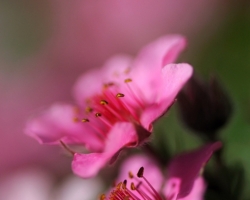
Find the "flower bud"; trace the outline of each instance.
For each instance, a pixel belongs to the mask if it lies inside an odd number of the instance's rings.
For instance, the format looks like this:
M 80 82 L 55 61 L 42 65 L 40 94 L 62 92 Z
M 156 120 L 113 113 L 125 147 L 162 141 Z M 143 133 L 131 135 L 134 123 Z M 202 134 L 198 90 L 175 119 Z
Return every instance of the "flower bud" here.
M 232 113 L 232 105 L 230 100 L 226 92 L 222 88 L 218 81 L 213 76 L 208 83 L 202 82 L 196 78 L 192 77 L 183 89 L 178 96 L 178 104 L 180 116 L 187 127 L 196 132 L 201 133 L 205 136 L 211 140 L 215 140 L 217 131 L 225 125 L 228 121 Z

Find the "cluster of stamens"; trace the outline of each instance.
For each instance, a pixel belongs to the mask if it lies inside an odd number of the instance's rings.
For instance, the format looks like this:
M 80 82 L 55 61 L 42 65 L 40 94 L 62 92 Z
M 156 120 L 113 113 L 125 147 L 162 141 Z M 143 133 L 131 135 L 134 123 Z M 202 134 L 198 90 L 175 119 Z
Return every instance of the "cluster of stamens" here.
M 144 104 L 142 100 L 140 99 L 134 89 L 134 91 L 131 86 L 132 79 L 129 78 L 124 80 L 124 83 L 127 85 L 126 90 L 130 98 L 134 99 L 134 100 L 138 106 L 133 105 L 125 99 L 125 94 L 119 92 L 119 87 L 114 83 L 108 83 L 104 84 L 102 93 L 94 96 L 86 101 L 87 107 L 83 110 L 76 108 L 75 112 L 75 116 L 73 119 L 74 122 L 80 122 L 85 123 L 90 122 L 89 125 L 94 131 L 99 139 L 103 140 L 105 138 L 108 131 L 115 123 L 119 121 L 123 122 L 127 121 L 135 123 L 140 125 L 140 114 L 143 108 Z
M 142 167 L 138 170 L 137 176 L 134 176 L 132 172 L 129 172 L 129 179 L 134 180 L 130 183 L 130 187 L 128 187 L 128 181 L 126 180 L 117 184 L 111 192 L 107 198 L 106 195 L 102 194 L 99 199 L 102 200 L 162 200 L 162 198 L 159 194 L 153 187 L 150 183 L 144 176 L 144 168 Z

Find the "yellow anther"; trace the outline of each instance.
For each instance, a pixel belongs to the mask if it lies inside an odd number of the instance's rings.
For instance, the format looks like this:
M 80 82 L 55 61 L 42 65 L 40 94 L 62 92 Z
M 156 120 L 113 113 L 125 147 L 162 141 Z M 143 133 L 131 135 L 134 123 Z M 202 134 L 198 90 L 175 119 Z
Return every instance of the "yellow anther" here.
M 79 122 L 79 118 L 75 117 L 73 118 L 73 122 Z
M 89 119 L 85 118 L 81 120 L 83 121 L 81 122 L 89 122 Z
M 124 182 L 121 182 L 117 184 L 116 187 L 118 189 L 120 189 L 123 183 Z
M 132 172 L 130 170 L 129 173 L 129 178 L 131 178 L 131 180 L 134 176 Z
M 112 82 L 107 82 L 109 83 L 105 83 L 103 86 L 104 90 L 105 89 L 109 87 L 114 85 L 114 83 Z
M 131 184 L 131 190 L 136 190 L 136 188 L 133 182 Z
M 109 103 L 105 100 L 101 100 L 100 103 L 102 105 L 107 105 Z
M 89 113 L 93 111 L 94 110 L 90 107 L 86 107 L 85 110 L 88 114 Z
M 125 95 L 121 93 L 117 93 L 116 97 L 124 97 Z
M 101 113 L 96 113 L 95 116 L 98 117 L 102 116 Z
M 132 82 L 132 79 L 129 78 L 127 79 L 124 80 L 125 83 Z

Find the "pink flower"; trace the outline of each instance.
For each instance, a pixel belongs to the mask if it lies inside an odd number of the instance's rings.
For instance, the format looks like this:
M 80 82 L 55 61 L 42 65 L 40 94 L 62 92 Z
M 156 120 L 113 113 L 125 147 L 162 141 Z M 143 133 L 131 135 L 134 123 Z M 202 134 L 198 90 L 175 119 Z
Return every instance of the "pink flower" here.
M 141 155 L 136 155 L 126 160 L 121 169 L 118 179 L 123 182 L 118 183 L 116 187 L 109 194 L 109 198 L 114 200 L 123 199 L 134 199 L 138 200 L 142 199 L 163 200 L 161 199 L 174 200 L 178 199 L 185 200 L 202 200 L 206 185 L 200 174 L 204 166 L 208 161 L 213 153 L 215 151 L 221 147 L 221 143 L 219 142 L 208 144 L 200 148 L 184 154 L 182 154 L 173 159 L 168 167 L 168 175 L 166 181 L 156 161 L 145 156 Z M 107 198 L 103 194 L 100 199 L 104 200 Z
M 168 108 L 172 105 L 177 94 L 192 74 L 192 67 L 186 63 L 178 64 L 171 64 L 185 47 L 186 43 L 185 39 L 181 36 L 177 35 L 170 35 L 161 38 L 145 47 L 133 61 L 129 56 L 121 55 L 112 58 L 106 63 L 102 69 L 93 70 L 85 74 L 78 80 L 74 89 L 74 95 L 78 103 L 77 107 L 66 104 L 56 104 L 36 118 L 32 119 L 27 125 L 26 130 L 27 134 L 37 139 L 40 143 L 55 144 L 62 142 L 68 144 L 82 144 L 93 153 L 88 154 L 74 153 L 74 158 L 72 164 L 73 171 L 78 175 L 84 177 L 88 177 L 96 175 L 100 169 L 108 162 L 113 162 L 116 158 L 121 150 L 126 147 L 136 147 L 148 139 L 152 131 L 152 123 L 158 118 L 166 112 Z

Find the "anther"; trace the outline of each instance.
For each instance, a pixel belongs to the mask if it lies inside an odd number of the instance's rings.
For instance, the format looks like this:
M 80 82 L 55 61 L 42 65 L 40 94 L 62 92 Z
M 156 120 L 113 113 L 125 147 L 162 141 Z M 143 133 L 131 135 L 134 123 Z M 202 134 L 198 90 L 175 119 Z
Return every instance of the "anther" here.
M 101 100 L 100 103 L 102 105 L 107 105 L 109 103 L 105 100 Z
M 112 82 L 107 82 L 109 83 L 105 83 L 103 86 L 104 90 L 105 89 L 109 87 L 114 85 L 114 83 Z
M 132 179 L 134 176 L 132 172 L 130 170 L 128 174 L 130 176 L 128 177 Z
M 89 119 L 85 118 L 81 120 L 83 121 L 81 122 L 89 122 Z
M 88 113 L 92 112 L 94 110 L 90 107 L 86 107 L 85 111 Z
M 73 118 L 73 122 L 79 122 L 79 118 L 75 117 Z
M 116 188 L 119 189 L 120 189 L 123 183 L 124 182 L 121 182 L 117 184 Z
M 125 83 L 132 82 L 132 79 L 129 78 L 127 79 L 124 80 Z
M 118 98 L 119 97 L 124 97 L 125 95 L 121 93 L 117 93 L 116 97 Z
M 144 169 L 144 167 L 141 167 L 138 172 L 137 175 L 139 178 L 143 177 Z
M 101 114 L 101 113 L 99 113 L 99 112 L 94 115 L 97 117 L 103 116 Z
M 122 187 L 124 189 L 126 189 L 127 182 L 126 178 L 123 182 Z
M 136 188 L 133 182 L 131 184 L 131 190 L 136 190 Z

